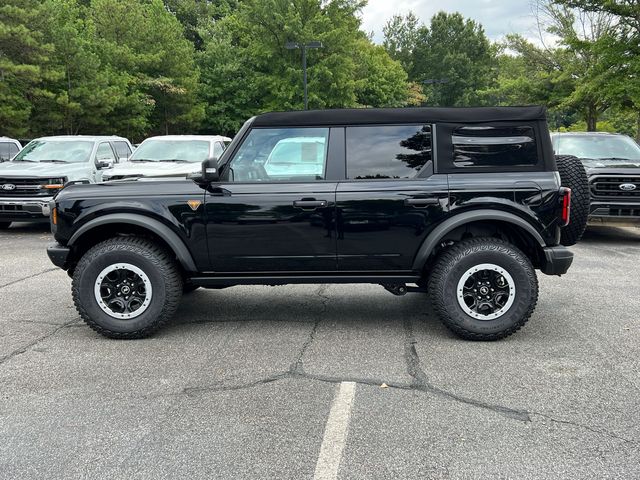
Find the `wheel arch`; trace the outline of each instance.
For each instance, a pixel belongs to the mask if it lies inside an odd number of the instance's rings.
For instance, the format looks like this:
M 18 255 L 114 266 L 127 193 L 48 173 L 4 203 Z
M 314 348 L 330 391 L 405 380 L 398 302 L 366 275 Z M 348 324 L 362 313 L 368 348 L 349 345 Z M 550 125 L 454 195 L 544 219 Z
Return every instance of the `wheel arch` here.
M 458 214 L 440 223 L 425 239 L 414 258 L 413 269 L 417 271 L 423 270 L 439 247 L 452 233 L 461 232 L 468 232 L 474 229 L 485 229 L 489 226 L 517 236 L 516 245 L 522 249 L 523 244 L 531 247 L 534 251 L 528 252 L 524 249 L 534 264 L 544 257 L 543 249 L 546 245 L 544 238 L 530 223 L 513 213 L 495 210 L 473 210 Z
M 67 245 L 77 251 L 83 252 L 101 240 L 122 234 L 134 234 L 150 236 L 162 244 L 173 253 L 184 270 L 188 272 L 196 272 L 197 270 L 194 260 L 184 241 L 168 226 L 157 220 L 146 216 L 126 213 L 119 213 L 115 214 L 109 214 L 95 218 L 80 227 L 70 238 Z

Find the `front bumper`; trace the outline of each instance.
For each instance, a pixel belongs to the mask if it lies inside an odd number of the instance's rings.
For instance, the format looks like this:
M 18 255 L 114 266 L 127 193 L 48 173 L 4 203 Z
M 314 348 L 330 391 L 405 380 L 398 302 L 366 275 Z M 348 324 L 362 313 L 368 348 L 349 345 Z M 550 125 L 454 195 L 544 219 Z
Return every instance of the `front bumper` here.
M 590 225 L 640 225 L 640 202 L 632 203 L 613 203 L 609 202 L 591 201 L 590 212 L 588 219 Z
M 19 222 L 48 222 L 50 213 L 50 202 L 53 197 L 30 198 L 18 197 L 20 198 L 0 197 L 0 221 Z
M 67 261 L 70 253 L 70 249 L 56 242 L 48 245 L 47 250 L 47 254 L 54 265 L 58 267 L 66 270 L 67 265 Z
M 573 253 L 567 248 L 563 246 L 557 246 L 553 247 L 547 247 L 543 249 L 545 257 L 543 265 L 541 266 L 541 270 L 544 274 L 551 275 L 561 275 L 566 273 L 571 265 L 573 260 Z

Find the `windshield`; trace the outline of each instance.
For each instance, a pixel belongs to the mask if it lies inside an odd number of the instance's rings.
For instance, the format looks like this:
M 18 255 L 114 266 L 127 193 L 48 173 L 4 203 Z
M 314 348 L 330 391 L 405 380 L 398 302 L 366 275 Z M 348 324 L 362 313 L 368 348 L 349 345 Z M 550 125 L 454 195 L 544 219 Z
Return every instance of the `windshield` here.
M 23 161 L 30 162 L 52 162 L 81 163 L 89 160 L 93 147 L 94 143 L 90 141 L 67 141 L 45 140 L 34 140 L 27 145 L 14 159 L 15 162 Z
M 640 161 L 640 146 L 630 138 L 625 136 L 591 135 L 557 136 L 555 149 L 557 155 L 573 155 L 580 158 L 625 160 Z
M 209 142 L 204 140 L 169 140 L 151 139 L 142 143 L 135 151 L 129 161 L 174 161 L 201 162 L 205 160 L 209 157 Z

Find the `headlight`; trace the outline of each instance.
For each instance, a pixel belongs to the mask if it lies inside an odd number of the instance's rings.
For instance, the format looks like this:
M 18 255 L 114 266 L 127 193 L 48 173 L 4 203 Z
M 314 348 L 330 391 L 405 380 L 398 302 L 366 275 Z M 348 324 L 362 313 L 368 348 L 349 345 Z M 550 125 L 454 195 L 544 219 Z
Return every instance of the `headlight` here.
M 64 187 L 67 179 L 64 177 L 57 178 L 53 178 L 44 180 L 41 185 L 41 188 L 51 191 L 59 190 Z

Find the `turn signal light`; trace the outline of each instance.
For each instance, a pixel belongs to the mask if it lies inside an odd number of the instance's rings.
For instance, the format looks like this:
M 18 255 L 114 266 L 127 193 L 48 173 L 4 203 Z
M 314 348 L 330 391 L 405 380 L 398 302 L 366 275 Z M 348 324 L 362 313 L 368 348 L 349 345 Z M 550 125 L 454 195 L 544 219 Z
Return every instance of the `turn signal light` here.
M 58 216 L 57 213 L 57 209 L 58 208 L 54 207 L 51 212 L 51 220 L 53 225 L 57 225 Z
M 48 189 L 61 189 L 65 186 L 62 184 L 49 184 L 47 185 L 43 185 L 43 188 Z

